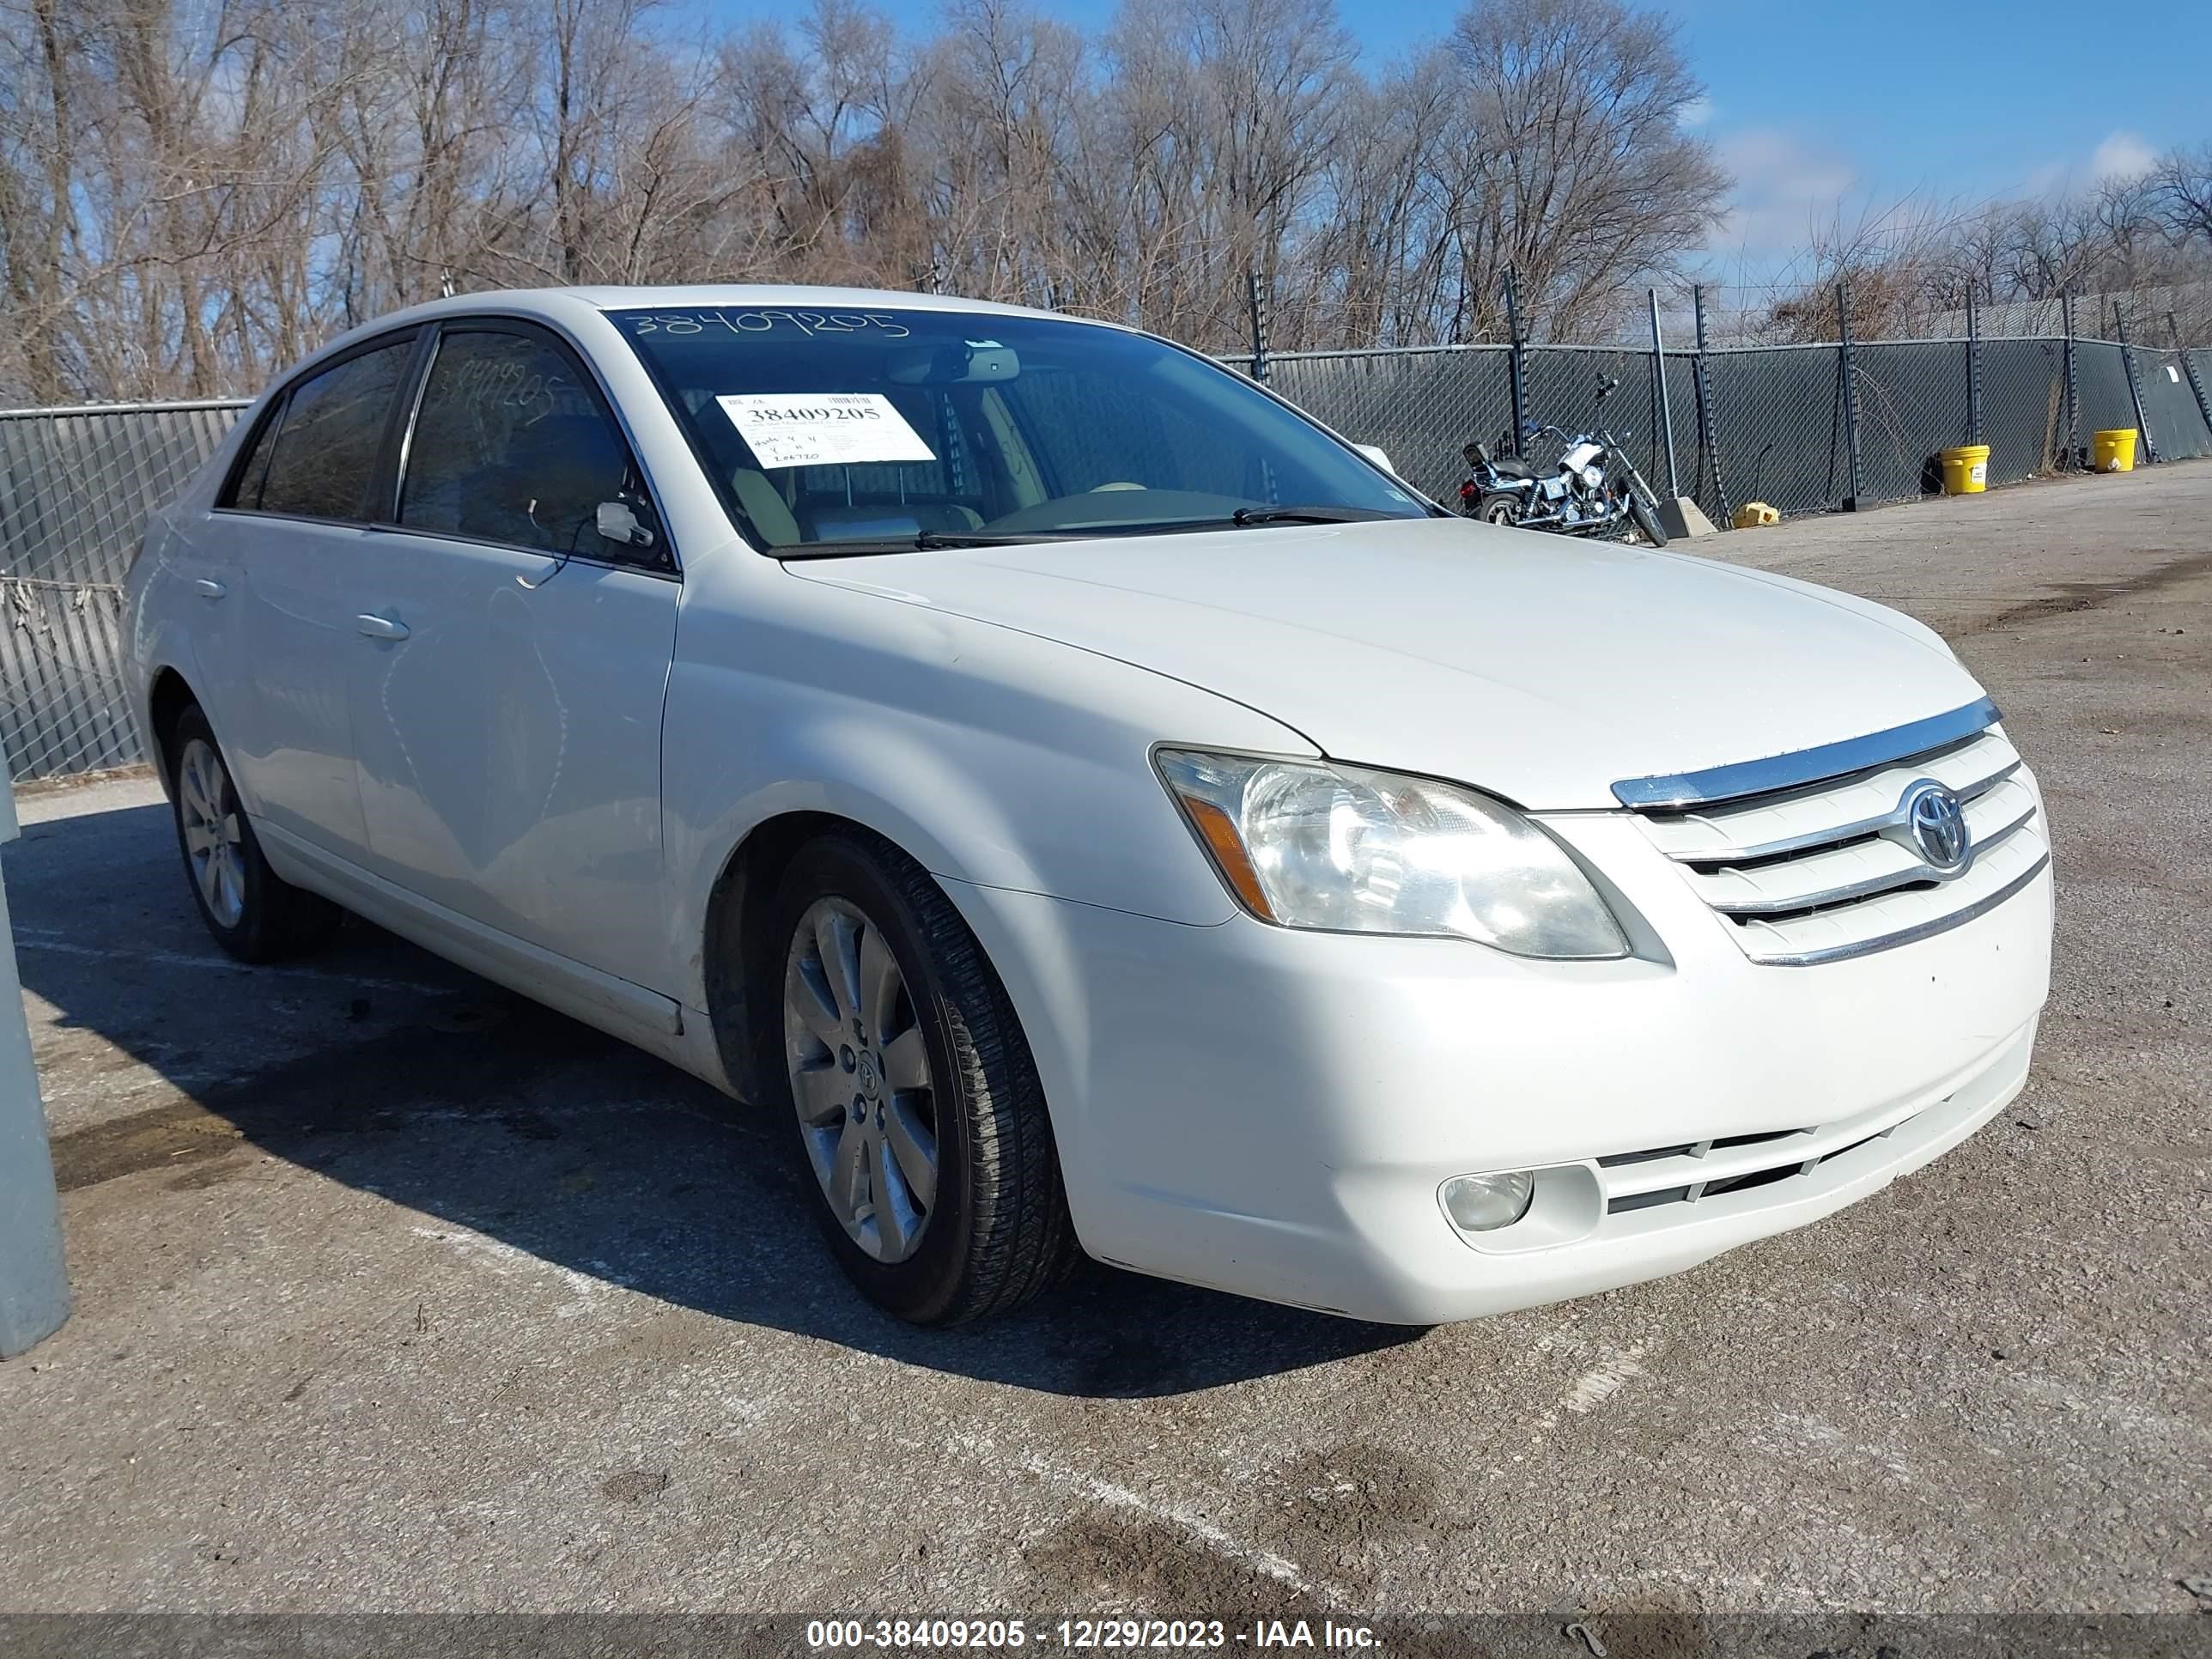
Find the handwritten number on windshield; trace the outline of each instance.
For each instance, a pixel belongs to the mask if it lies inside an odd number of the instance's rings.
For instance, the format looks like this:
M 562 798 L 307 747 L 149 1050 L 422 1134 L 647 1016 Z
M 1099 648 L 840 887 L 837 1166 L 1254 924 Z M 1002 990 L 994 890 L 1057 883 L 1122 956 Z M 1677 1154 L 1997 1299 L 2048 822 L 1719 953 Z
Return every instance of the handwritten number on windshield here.
M 834 334 L 874 333 L 887 338 L 907 338 L 911 331 L 890 313 L 825 313 L 779 309 L 743 310 L 703 309 L 635 315 L 626 319 L 637 337 L 663 333 L 675 338 L 721 331 L 738 335 L 796 331 L 809 338 Z

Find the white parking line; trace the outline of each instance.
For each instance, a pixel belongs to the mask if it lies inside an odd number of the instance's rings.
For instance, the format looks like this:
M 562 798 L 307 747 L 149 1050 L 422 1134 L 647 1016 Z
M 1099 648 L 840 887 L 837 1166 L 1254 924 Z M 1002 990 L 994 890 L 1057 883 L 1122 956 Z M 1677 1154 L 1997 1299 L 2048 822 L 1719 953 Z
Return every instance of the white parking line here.
M 1561 1402 L 1566 1411 L 1580 1414 L 1587 1413 L 1616 1393 L 1632 1378 L 1645 1375 L 1640 1359 L 1646 1347 L 1639 1342 L 1623 1350 L 1609 1352 L 1601 1363 L 1577 1378 Z
M 1249 1547 L 1201 1516 L 1148 1498 L 1131 1490 L 1100 1478 L 1059 1468 L 1034 1453 L 1023 1461 L 1030 1471 L 1054 1483 L 1078 1490 L 1097 1503 L 1112 1508 L 1128 1509 L 1176 1529 L 1218 1555 L 1243 1564 L 1295 1590 L 1341 1606 L 1352 1605 L 1352 1598 L 1336 1587 L 1308 1578 L 1293 1563 L 1273 1553 Z

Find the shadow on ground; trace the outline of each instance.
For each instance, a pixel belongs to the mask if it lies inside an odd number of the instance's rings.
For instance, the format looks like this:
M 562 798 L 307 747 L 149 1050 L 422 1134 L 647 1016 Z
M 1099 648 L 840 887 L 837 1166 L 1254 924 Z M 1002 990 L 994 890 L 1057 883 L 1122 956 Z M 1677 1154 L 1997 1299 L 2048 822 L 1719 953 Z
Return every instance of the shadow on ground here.
M 29 827 L 5 860 L 24 985 L 59 1011 L 40 1055 L 49 1075 L 103 1058 L 68 1054 L 69 1031 L 92 1032 L 167 1079 L 143 1108 L 63 1129 L 52 1148 L 64 1192 L 161 1170 L 171 1189 L 205 1188 L 245 1172 L 263 1152 L 495 1239 L 544 1261 L 721 1318 L 782 1328 L 933 1368 L 1051 1393 L 1097 1397 L 1163 1396 L 1322 1363 L 1407 1340 L 1412 1333 L 1285 1310 L 1090 1266 L 1048 1304 L 963 1331 L 920 1332 L 882 1317 L 850 1291 L 817 1237 L 805 1179 L 774 1122 L 653 1059 L 489 984 L 356 919 L 311 962 L 272 970 L 230 964 L 200 929 L 179 867 L 164 805 L 79 814 Z

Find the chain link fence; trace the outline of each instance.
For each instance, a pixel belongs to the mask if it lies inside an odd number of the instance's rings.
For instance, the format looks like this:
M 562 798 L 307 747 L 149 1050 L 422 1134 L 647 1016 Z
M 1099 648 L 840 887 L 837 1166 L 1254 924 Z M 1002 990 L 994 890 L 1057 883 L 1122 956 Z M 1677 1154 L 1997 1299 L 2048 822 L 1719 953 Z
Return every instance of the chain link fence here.
M 149 514 L 179 491 L 229 428 L 243 401 L 0 411 L 0 732 L 15 781 L 66 776 L 137 763 L 143 758 L 122 690 L 120 584 Z
M 1988 482 L 2001 484 L 2085 465 L 2094 431 L 2125 427 L 2140 430 L 2139 463 L 2212 454 L 2212 351 L 2060 335 L 1994 335 L 1984 327 L 1977 338 L 1724 347 L 1708 350 L 1492 345 L 1275 354 L 1257 366 L 1269 386 L 1352 440 L 1383 447 L 1407 480 L 1446 503 L 1455 502 L 1468 441 L 1512 447 L 1517 377 L 1522 419 L 1576 432 L 1602 417 L 1659 495 L 1690 495 L 1717 526 L 1752 500 L 1794 515 L 1909 499 L 1941 489 L 1941 451 L 1972 441 L 1989 445 Z M 246 405 L 226 401 L 0 412 L 0 732 L 16 780 L 68 776 L 142 761 L 121 686 L 120 583 L 148 514 L 180 489 Z M 1557 459 L 1558 440 L 1535 435 L 1522 449 L 1540 465 Z M 1250 374 L 1252 357 L 1222 361 Z M 1597 391 L 1618 382 L 1599 410 Z
M 1689 495 L 1720 526 L 1747 501 L 1764 501 L 1787 516 L 1894 502 L 1942 490 L 1942 451 L 1976 442 L 1990 447 L 1987 480 L 1993 485 L 2087 465 L 2094 431 L 2139 428 L 2138 463 L 2212 455 L 2212 349 L 2187 350 L 2059 337 L 1769 345 L 1655 352 L 1624 347 L 1524 346 L 1518 350 L 1523 420 L 1577 433 L 1599 419 L 1614 432 L 1657 494 Z M 1466 471 L 1459 452 L 1469 439 L 1510 450 L 1515 424 L 1513 347 L 1483 345 L 1270 355 L 1260 365 L 1266 384 L 1352 440 L 1383 447 L 1407 480 L 1449 504 Z M 1557 458 L 1558 440 L 1534 435 L 1521 451 L 1540 466 Z M 1595 396 L 1605 380 L 1620 384 L 1600 410 Z M 1223 359 L 1249 374 L 1249 356 Z

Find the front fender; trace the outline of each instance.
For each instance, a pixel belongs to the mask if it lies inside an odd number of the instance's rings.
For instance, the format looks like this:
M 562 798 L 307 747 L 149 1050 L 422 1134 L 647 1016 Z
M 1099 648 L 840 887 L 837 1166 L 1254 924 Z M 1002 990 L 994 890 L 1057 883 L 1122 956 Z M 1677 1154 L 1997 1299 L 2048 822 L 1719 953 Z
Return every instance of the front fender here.
M 664 731 L 664 837 L 673 891 L 671 921 L 688 1004 L 707 1007 L 704 943 L 718 881 L 738 849 L 759 826 L 792 812 L 831 813 L 884 836 L 944 881 L 1056 897 L 1196 926 L 1226 921 L 1235 907 L 1151 769 L 1150 750 L 1160 741 L 1311 755 L 1307 741 L 1258 712 L 1149 671 L 999 626 L 815 583 L 752 584 L 742 612 L 687 592 Z

